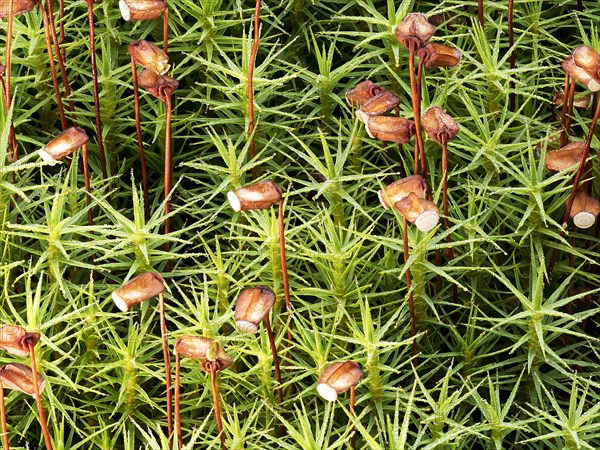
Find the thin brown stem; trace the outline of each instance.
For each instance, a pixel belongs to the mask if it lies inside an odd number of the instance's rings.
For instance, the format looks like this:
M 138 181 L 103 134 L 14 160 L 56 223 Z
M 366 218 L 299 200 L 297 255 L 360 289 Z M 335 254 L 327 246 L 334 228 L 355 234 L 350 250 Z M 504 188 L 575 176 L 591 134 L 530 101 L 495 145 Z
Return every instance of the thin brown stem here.
M 274 335 L 271 326 L 268 314 L 265 319 L 265 324 L 269 341 L 271 352 L 272 353 L 275 376 L 277 383 L 277 392 L 278 402 L 281 407 L 283 402 L 282 385 L 282 381 L 279 360 L 275 343 Z
M 291 329 L 293 328 L 292 307 L 289 286 L 285 242 L 285 223 L 283 205 L 283 200 L 279 200 L 278 218 L 279 232 L 280 254 L 281 266 L 286 308 L 288 315 L 289 324 L 287 330 L 287 338 L 291 345 L 292 339 Z
M 578 8 L 578 9 L 580 12 L 583 11 L 583 0 L 577 0 Z
M 178 443 L 178 448 L 181 449 L 182 447 L 182 429 L 181 425 L 180 404 L 180 372 L 181 368 L 180 359 L 179 353 L 176 353 L 175 370 L 175 394 L 174 398 L 175 410 L 175 425 Z
M 170 212 L 170 202 L 169 197 L 172 187 L 172 154 L 171 129 L 172 105 L 170 92 L 165 92 L 166 123 L 165 144 L 164 176 L 164 196 L 166 201 L 165 204 L 165 216 L 167 216 Z M 170 218 L 166 217 L 165 220 L 164 230 L 165 234 L 170 234 Z M 166 247 L 168 251 L 169 246 L 167 242 Z
M 31 367 L 32 371 L 34 388 L 35 392 L 35 398 L 38 410 L 40 424 L 42 428 L 44 438 L 46 447 L 47 450 L 53 450 L 53 448 L 50 436 L 45 417 L 40 393 L 39 388 L 37 365 L 34 348 L 33 344 L 29 343 L 29 347 L 31 359 Z
M 0 381 L 0 418 L 2 429 L 3 450 L 9 450 L 10 447 L 6 416 L 6 411 L 4 393 L 3 385 Z
M 216 364 L 210 363 L 211 386 L 212 390 L 214 408 L 215 412 L 215 418 L 219 435 L 222 450 L 226 450 L 226 444 L 225 435 L 223 429 L 221 414 L 220 404 L 219 400 L 217 380 L 217 374 L 218 368 Z
M 48 16 L 52 42 L 54 46 L 61 76 L 65 90 L 64 95 L 67 98 L 70 112 L 73 120 L 74 116 L 74 104 L 71 96 L 70 87 L 64 63 L 63 53 L 60 48 L 56 35 L 56 29 L 54 20 L 54 16 L 52 4 L 52 0 L 47 0 L 48 8 Z
M 566 123 L 566 119 L 568 108 L 569 89 L 570 83 L 570 77 L 567 72 L 565 75 L 565 80 L 563 94 L 563 102 L 561 110 L 561 124 L 560 147 L 565 146 L 567 141 L 567 130 L 565 125 Z
M 421 121 L 421 104 L 423 79 L 423 70 L 424 64 L 422 59 L 420 57 L 419 62 L 417 69 L 417 80 L 416 82 L 418 98 L 417 109 L 417 116 L 419 119 L 419 128 Z M 419 134 L 420 143 L 420 147 L 421 169 L 422 175 L 425 179 L 427 176 L 426 164 L 424 144 L 422 138 L 422 134 Z
M 254 107 L 253 77 L 257 52 L 259 45 L 260 20 L 261 4 L 261 0 L 256 0 L 254 18 L 254 35 L 253 44 L 250 57 L 248 71 L 248 90 L 247 94 L 248 100 L 248 119 L 249 123 L 248 128 L 248 132 L 250 137 L 249 152 L 250 160 L 254 160 L 256 155 L 255 138 L 254 132 L 255 128 Z M 252 169 L 252 179 L 256 179 L 258 172 L 258 167 L 254 166 Z
M 163 48 L 164 52 L 168 55 L 168 46 L 169 26 L 168 22 L 169 20 L 169 11 L 168 4 L 165 8 L 163 15 Z M 165 0 L 165 4 L 167 4 L 167 1 Z
M 354 385 L 352 385 L 350 389 L 350 415 L 355 418 L 355 400 L 356 390 Z M 356 433 L 352 424 L 350 432 L 353 433 L 351 440 L 351 448 L 354 449 L 356 448 Z
M 64 109 L 56 75 L 56 70 L 50 37 L 50 31 L 48 21 L 48 16 L 45 10 L 39 0 L 36 1 L 40 9 L 42 16 L 44 28 L 46 44 L 53 86 L 57 103 L 62 129 L 66 129 L 68 126 L 64 112 Z
M 413 356 L 417 356 L 417 350 L 415 337 L 416 335 L 416 323 L 413 297 L 411 287 L 411 272 L 407 265 L 409 257 L 408 234 L 408 222 L 406 218 L 403 219 L 403 253 L 405 268 L 406 278 L 406 282 L 409 295 L 408 301 L 409 301 L 410 326 L 411 336 L 413 338 L 412 345 L 412 352 Z
M 11 121 L 9 132 L 9 138 L 11 149 L 9 154 L 10 158 L 10 162 L 16 162 L 18 159 L 18 152 L 17 143 L 15 135 L 15 131 L 13 122 Z M 0 82 L 3 99 L 6 106 L 7 113 L 10 109 L 10 105 L 7 101 L 6 96 L 6 91 L 7 87 L 5 83 L 4 78 L 0 74 Z M 13 171 L 12 179 L 13 185 L 15 181 L 15 175 Z
M 93 9 L 93 0 L 87 0 L 88 12 L 89 33 L 90 47 L 90 58 L 93 86 L 95 119 L 96 135 L 103 179 L 106 180 L 108 176 L 107 171 L 107 167 L 104 149 L 102 131 L 102 127 L 100 111 L 99 93 L 98 78 L 96 60 L 95 33 L 95 23 Z
M 478 0 L 478 15 L 479 21 L 482 27 L 483 29 L 484 27 L 484 5 L 483 0 Z
M 444 138 L 442 141 L 442 175 L 443 191 L 442 189 L 443 201 L 444 223 L 446 229 L 449 229 L 448 210 L 448 202 L 447 183 L 448 161 L 448 156 L 447 143 Z
M 63 61 L 66 59 L 66 55 L 64 45 L 66 41 L 65 38 L 64 20 L 65 12 L 64 0 L 59 0 L 59 35 L 61 47 L 61 54 Z
M 87 148 L 87 143 L 82 144 L 83 171 L 84 169 L 84 181 L 86 193 L 86 202 L 89 208 L 91 200 L 90 191 L 91 193 L 91 188 L 89 168 L 89 164 Z M 93 225 L 93 217 L 92 210 L 90 207 L 87 212 L 88 218 L 88 223 L 90 226 Z
M 424 150 L 422 138 L 420 115 L 419 116 L 420 108 L 420 98 L 417 83 L 414 64 L 414 60 L 417 47 L 416 43 L 411 42 L 409 49 L 409 71 L 411 87 L 411 98 L 415 127 L 416 140 L 415 151 L 415 174 L 419 174 L 419 158 L 421 158 L 421 168 L 423 177 L 425 177 L 426 168 L 426 164 L 424 156 Z
M 148 221 L 150 217 L 150 207 L 147 169 L 144 150 L 144 146 L 142 136 L 140 107 L 138 83 L 137 72 L 135 62 L 132 56 L 131 60 L 132 80 L 134 95 L 134 107 L 136 127 L 137 142 L 142 175 L 142 182 L 144 202 L 144 208 L 145 220 Z
M 514 44 L 513 15 L 514 17 L 514 0 L 508 0 L 508 28 L 510 53 L 510 66 L 511 70 L 514 70 L 516 66 L 515 53 L 513 48 Z M 514 92 L 511 92 L 509 99 L 509 110 L 513 113 L 515 109 L 516 97 Z M 510 84 L 511 89 L 514 89 L 514 83 L 512 80 Z
M 165 370 L 166 396 L 166 411 L 169 442 L 169 447 L 172 448 L 173 429 L 172 416 L 172 404 L 171 381 L 170 356 L 169 353 L 166 321 L 165 306 L 165 301 L 164 292 L 159 295 L 160 318 L 161 336 L 163 354 Z

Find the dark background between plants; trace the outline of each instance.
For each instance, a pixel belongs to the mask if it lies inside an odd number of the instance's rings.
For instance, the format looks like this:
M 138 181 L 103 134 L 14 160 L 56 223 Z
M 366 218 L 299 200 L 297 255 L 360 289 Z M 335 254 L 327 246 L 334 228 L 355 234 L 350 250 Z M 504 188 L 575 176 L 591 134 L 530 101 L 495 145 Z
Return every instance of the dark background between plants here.
M 276 406 L 270 356 L 264 330 L 255 338 L 233 330 L 232 306 L 243 287 L 264 283 L 277 291 L 280 312 L 282 292 L 275 210 L 235 215 L 226 203 L 226 191 L 251 181 L 247 150 L 247 76 L 254 3 L 248 2 L 169 0 L 171 74 L 181 82 L 174 96 L 173 132 L 175 193 L 171 237 L 161 236 L 164 106 L 146 94 L 142 94 L 142 121 L 150 175 L 153 218 L 144 225 L 127 44 L 135 39 L 162 40 L 162 21 L 124 23 L 115 0 L 95 5 L 102 121 L 111 175 L 109 203 L 101 177 L 95 143 L 90 143 L 95 226 L 88 226 L 82 176 L 76 163 L 43 168 L 35 154 L 27 159 L 14 186 L 3 139 L 0 176 L 2 321 L 41 331 L 40 369 L 48 382 L 44 398 L 55 449 L 166 448 L 163 371 L 156 301 L 151 301 L 125 315 L 116 311 L 109 293 L 134 274 L 151 268 L 163 274 L 168 285 L 167 306 L 171 346 L 182 333 L 217 337 L 237 362 L 219 377 L 228 448 L 336 449 L 350 446 L 348 397 L 330 405 L 318 398 L 314 385 L 327 362 L 354 358 L 367 374 L 357 388 L 358 448 L 480 449 L 485 448 L 559 449 L 600 448 L 600 405 L 597 323 L 600 243 L 597 228 L 560 237 L 560 222 L 571 181 L 570 174 L 550 174 L 544 169 L 543 154 L 557 137 L 558 120 L 551 96 L 562 88 L 564 74 L 559 65 L 576 46 L 586 43 L 598 49 L 599 3 L 587 0 L 579 13 L 576 1 L 515 1 L 516 70 L 508 68 L 507 2 L 485 2 L 485 31 L 477 25 L 476 1 L 265 1 L 255 79 L 256 135 L 262 174 L 283 186 L 287 217 L 288 262 L 295 316 L 293 349 L 286 344 L 283 319 L 273 316 L 283 362 L 285 405 Z M 460 47 L 464 58 L 459 68 L 427 72 L 423 106 L 442 105 L 459 123 L 462 130 L 450 145 L 450 215 L 453 244 L 447 244 L 443 230 L 425 235 L 409 229 L 415 294 L 427 316 L 419 325 L 417 367 L 412 368 L 400 219 L 377 202 L 377 189 L 398 178 L 400 163 L 410 172 L 412 144 L 400 150 L 369 138 L 344 100 L 344 92 L 366 77 L 400 94 L 402 116 L 411 117 L 406 51 L 396 42 L 392 27 L 409 12 L 447 13 L 432 40 Z M 39 10 L 16 19 L 13 57 L 14 121 L 21 155 L 31 155 L 59 132 Z M 93 136 L 93 103 L 85 1 L 66 3 L 67 69 L 79 124 Z M 182 413 L 186 448 L 219 448 L 207 375 L 192 361 L 183 362 Z M 32 399 L 13 392 L 7 398 L 12 445 L 43 446 Z M 430 184 L 436 203 L 441 204 L 440 146 L 426 140 Z M 592 112 L 575 111 L 573 140 L 583 140 Z M 435 266 L 434 250 L 453 246 L 458 258 Z M 507 111 L 511 82 L 515 83 L 517 112 Z M 559 249 L 558 262 L 550 275 L 547 270 L 553 249 Z M 289 431 L 284 438 L 276 436 L 281 420 Z M 596 160 L 592 161 L 594 181 L 600 177 Z M 453 300 L 452 285 L 458 285 L 458 303 Z M 167 238 L 173 244 L 169 253 L 162 250 Z M 15 360 L 2 353 L 1 363 Z M 6 116 L 0 118 L 6 136 Z

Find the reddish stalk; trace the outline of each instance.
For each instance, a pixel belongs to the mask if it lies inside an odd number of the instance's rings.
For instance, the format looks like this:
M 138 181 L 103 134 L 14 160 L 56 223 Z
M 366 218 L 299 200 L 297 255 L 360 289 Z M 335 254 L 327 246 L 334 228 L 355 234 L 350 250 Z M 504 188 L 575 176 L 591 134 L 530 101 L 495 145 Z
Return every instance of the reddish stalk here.
M 278 218 L 279 228 L 280 256 L 285 299 L 287 312 L 289 317 L 289 324 L 287 330 L 287 338 L 291 345 L 292 339 L 291 330 L 293 326 L 292 311 L 291 296 L 290 298 L 289 284 L 286 255 L 285 242 L 285 229 L 283 205 L 283 200 L 279 200 Z
M 2 430 L 3 448 L 5 450 L 9 450 L 10 446 L 9 443 L 9 439 L 7 426 L 6 413 L 3 384 L 0 381 L 0 413 Z
M 170 212 L 170 202 L 169 197 L 172 187 L 172 153 L 171 132 L 172 108 L 171 93 L 166 91 L 165 92 L 166 123 L 165 144 L 164 177 L 164 196 L 166 201 L 165 206 L 165 216 L 167 216 Z M 166 217 L 165 219 L 164 234 L 170 234 L 170 218 Z M 167 250 L 171 247 L 168 242 L 165 246 Z
M 412 352 L 413 356 L 417 356 L 417 350 L 415 338 L 416 334 L 416 324 L 414 306 L 414 301 L 411 289 L 411 272 L 407 265 L 409 257 L 408 236 L 408 221 L 404 217 L 403 230 L 403 252 L 404 262 L 406 270 L 406 282 L 409 295 L 408 301 L 409 301 L 410 326 L 411 336 L 413 338 L 412 345 Z M 412 364 L 415 364 L 414 359 Z
M 215 414 L 215 418 L 219 435 L 222 450 L 227 450 L 226 445 L 221 416 L 220 402 L 219 401 L 217 380 L 218 364 L 209 361 L 208 366 L 210 370 L 211 380 L 211 384 Z
M 568 108 L 569 91 L 570 81 L 570 77 L 568 73 L 566 73 L 565 78 L 562 109 L 561 110 L 561 124 L 560 147 L 566 146 L 567 141 L 567 131 L 565 126 Z
M 29 347 L 31 359 L 31 366 L 33 378 L 33 382 L 35 391 L 35 398 L 38 410 L 40 424 L 42 428 L 43 433 L 46 447 L 47 450 L 53 450 L 52 442 L 51 441 L 50 436 L 45 417 L 39 389 L 37 366 L 36 358 L 33 344 L 29 343 Z
M 261 0 L 256 0 L 254 19 L 254 35 L 253 44 L 250 57 L 248 71 L 248 90 L 247 94 L 248 98 L 248 117 L 249 123 L 248 127 L 250 137 L 249 154 L 250 160 L 254 159 L 256 155 L 255 139 L 254 132 L 255 128 L 254 109 L 253 75 L 259 43 L 260 20 Z M 258 174 L 258 167 L 254 166 L 252 169 L 252 180 L 256 179 Z
M 513 15 L 514 17 L 514 0 L 508 0 L 508 26 L 509 42 L 510 52 L 511 50 L 510 59 L 510 67 L 512 71 L 516 66 L 514 50 L 513 48 L 514 44 Z M 509 110 L 514 113 L 515 107 L 515 102 L 516 100 L 514 91 L 509 96 Z M 511 88 L 515 89 L 514 88 L 514 82 L 511 82 Z
M 417 48 L 416 49 L 417 44 L 411 41 L 409 48 L 409 69 L 411 88 L 411 99 L 414 118 L 416 139 L 415 152 L 415 174 L 419 174 L 419 156 L 421 159 L 421 166 L 422 176 L 426 178 L 426 164 L 425 160 L 421 129 L 421 124 L 419 112 L 420 112 L 420 97 L 415 74 L 414 59 Z
M 169 9 L 167 4 L 167 0 L 165 0 L 165 4 L 166 6 L 163 15 L 163 48 L 164 52 L 168 55 L 168 44 L 169 24 L 168 26 Z
M 484 7 L 483 0 L 478 0 L 478 13 L 479 21 L 482 27 L 483 29 L 484 27 Z
M 178 448 L 181 449 L 182 447 L 182 432 L 180 412 L 180 373 L 181 367 L 179 354 L 176 351 L 176 356 L 175 383 L 175 397 L 174 401 L 175 405 L 175 425 L 178 443 Z
M 82 145 L 83 171 L 84 169 L 84 181 L 86 193 L 86 202 L 89 208 L 91 201 L 90 191 L 91 192 L 90 176 L 89 171 L 89 165 L 87 147 L 87 143 Z M 93 226 L 93 219 L 92 210 L 88 208 L 87 216 L 88 214 L 88 224 Z
M 93 85 L 94 105 L 96 134 L 103 180 L 107 180 L 107 168 L 103 142 L 101 117 L 100 114 L 99 91 L 96 59 L 95 36 L 95 23 L 93 11 L 93 0 L 87 0 L 88 12 L 89 33 L 90 47 L 90 57 Z
M 52 40 L 55 50 L 61 76 L 64 86 L 65 90 L 64 95 L 68 100 L 69 110 L 74 118 L 74 105 L 73 101 L 71 97 L 70 86 L 68 80 L 64 63 L 63 52 L 62 53 L 56 37 L 56 29 L 54 20 L 54 16 L 52 4 L 52 0 L 48 0 L 48 14 L 49 24 L 51 32 L 51 36 Z
M 355 385 L 352 385 L 350 389 L 350 412 L 351 416 L 355 417 L 355 398 L 356 392 Z M 356 448 L 356 434 L 354 431 L 354 433 L 351 439 L 351 448 L 354 449 Z M 351 432 L 353 432 L 354 430 L 353 424 L 351 427 Z
M 278 402 L 281 407 L 283 402 L 282 385 L 282 380 L 281 376 L 279 360 L 276 348 L 274 336 L 271 326 L 268 314 L 265 318 L 265 324 L 272 354 L 276 381 L 277 381 L 277 392 Z
M 138 144 L 138 149 L 142 175 L 142 182 L 144 201 L 144 208 L 145 220 L 148 221 L 150 217 L 148 180 L 146 163 L 144 151 L 144 146 L 142 138 L 140 105 L 138 82 L 136 66 L 134 59 L 131 57 L 132 82 L 134 93 L 134 107 L 136 126 L 136 132 Z
M 165 371 L 166 393 L 166 403 L 167 401 L 166 409 L 169 443 L 169 447 L 172 448 L 172 436 L 173 432 L 172 413 L 171 375 L 169 352 L 167 338 L 167 331 L 165 309 L 165 302 L 164 291 L 159 294 L 160 315 L 161 337 Z
M 65 42 L 64 18 L 65 13 L 64 0 L 59 0 L 59 35 L 61 47 L 61 55 L 64 61 L 66 59 L 66 55 L 64 46 Z
M 62 129 L 69 128 L 65 117 L 63 105 L 56 75 L 56 70 L 50 38 L 50 31 L 48 21 L 48 16 L 45 10 L 39 0 L 36 0 L 42 14 L 45 35 L 46 45 L 49 61 L 54 90 L 58 108 Z

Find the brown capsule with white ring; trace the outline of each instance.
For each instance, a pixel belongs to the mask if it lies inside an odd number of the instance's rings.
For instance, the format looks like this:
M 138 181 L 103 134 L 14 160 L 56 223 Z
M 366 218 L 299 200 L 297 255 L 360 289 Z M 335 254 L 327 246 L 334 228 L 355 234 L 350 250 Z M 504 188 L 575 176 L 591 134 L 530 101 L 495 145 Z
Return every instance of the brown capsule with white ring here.
M 84 129 L 76 126 L 66 129 L 53 139 L 41 149 L 37 152 L 43 161 L 53 164 L 59 163 L 65 157 L 73 153 L 82 146 L 88 142 L 89 138 Z
M 128 51 L 136 64 L 161 75 L 165 74 L 170 68 L 167 54 L 157 46 L 145 40 L 140 40 L 129 43 L 128 47 Z
M 385 91 L 385 88 L 379 86 L 369 80 L 365 80 L 346 92 L 345 95 L 345 99 L 350 106 L 361 108 L 367 101 L 376 96 Z
M 378 192 L 378 196 L 381 203 L 385 209 L 389 209 L 397 202 L 411 193 L 415 193 L 420 198 L 425 198 L 427 190 L 427 184 L 425 179 L 419 175 L 413 175 L 394 182 Z
M 400 105 L 400 98 L 393 92 L 386 90 L 381 93 L 373 97 L 362 105 L 360 109 L 356 111 L 356 115 L 362 122 L 366 124 L 369 117 L 386 114 Z
M 416 44 L 418 49 L 426 44 L 433 35 L 435 31 L 435 27 L 430 23 L 425 15 L 421 13 L 410 13 L 397 25 L 395 33 L 397 40 L 407 49 Z
M 237 329 L 243 332 L 252 334 L 256 332 L 260 323 L 267 317 L 275 301 L 275 294 L 268 287 L 259 285 L 254 287 L 245 289 L 237 299 L 235 307 L 235 319 Z
M 40 334 L 36 332 L 28 332 L 22 327 L 15 325 L 4 325 L 0 327 L 0 349 L 5 351 L 10 354 L 21 357 L 29 356 L 30 352 L 30 345 L 34 346 L 40 341 Z
M 551 171 L 558 172 L 569 170 L 575 170 L 580 163 L 581 159 L 585 152 L 585 148 L 586 144 L 583 142 L 575 142 L 566 145 L 557 150 L 550 151 L 546 153 L 545 164 L 547 169 Z
M 427 43 L 424 47 L 418 50 L 417 55 L 427 69 L 444 68 L 452 68 L 456 66 L 461 62 L 462 56 L 461 52 L 457 49 L 447 45 L 436 43 Z
M 155 272 L 145 272 L 135 277 L 112 293 L 112 298 L 117 307 L 123 312 L 127 312 L 131 307 L 148 300 L 164 292 L 164 281 L 161 275 Z
M 148 69 L 143 69 L 138 75 L 138 83 L 140 87 L 162 102 L 166 102 L 166 97 L 171 95 L 178 87 L 180 83 L 176 79 L 166 75 L 160 75 Z
M 339 394 L 343 393 L 359 383 L 364 376 L 364 373 L 356 362 L 352 361 L 344 361 L 330 364 L 324 371 L 319 379 L 317 386 L 317 390 L 321 397 L 328 401 L 335 401 Z
M 235 212 L 244 211 L 266 209 L 281 201 L 282 190 L 278 185 L 271 181 L 267 180 L 241 187 L 227 193 L 228 200 L 232 208 Z
M 405 118 L 393 116 L 373 116 L 368 118 L 365 127 L 368 134 L 371 138 L 378 139 L 385 142 L 392 142 L 402 144 L 407 144 L 415 133 L 415 126 L 413 121 Z
M 184 335 L 177 340 L 174 349 L 175 353 L 187 358 L 198 360 L 202 362 L 206 360 L 210 345 L 213 339 L 207 337 L 191 335 Z
M 405 197 L 394 204 L 394 208 L 398 211 L 405 217 L 407 221 L 415 225 L 420 230 L 424 232 L 428 232 L 434 228 L 439 222 L 439 209 L 433 202 L 423 198 L 419 198 L 413 191 L 406 197 Z
M 600 69 L 600 56 L 591 46 L 583 45 L 576 48 L 573 53 L 573 57 L 574 63 L 578 66 L 582 68 L 597 80 Z
M 573 200 L 572 206 L 570 211 L 570 215 L 576 227 L 582 229 L 587 229 L 594 225 L 597 217 L 600 213 L 600 201 L 590 196 L 583 192 L 578 192 L 575 196 Z
M 162 0 L 120 0 L 119 3 L 120 12 L 124 20 L 128 21 L 151 20 L 160 17 L 166 8 L 166 2 Z
M 567 74 L 585 86 L 592 92 L 596 92 L 600 90 L 600 79 L 593 76 L 583 68 L 579 66 L 575 63 L 573 55 L 571 55 L 562 63 L 562 67 L 567 73 Z
M 5 387 L 14 390 L 36 397 L 36 393 L 33 373 L 30 367 L 19 363 L 9 363 L 0 367 L 0 383 Z M 45 381 L 39 373 L 37 375 L 39 392 L 41 394 L 45 386 Z

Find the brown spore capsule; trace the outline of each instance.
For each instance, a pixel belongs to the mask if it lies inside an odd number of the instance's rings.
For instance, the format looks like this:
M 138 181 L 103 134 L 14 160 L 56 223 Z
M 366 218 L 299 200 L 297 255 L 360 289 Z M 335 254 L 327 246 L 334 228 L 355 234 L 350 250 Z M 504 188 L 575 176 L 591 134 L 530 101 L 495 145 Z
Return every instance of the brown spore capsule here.
M 357 117 L 365 124 L 370 116 L 374 116 L 386 114 L 396 108 L 400 102 L 400 98 L 393 92 L 387 90 L 373 97 L 365 103 L 362 106 L 356 113 Z
M 127 21 L 151 20 L 160 17 L 166 7 L 166 2 L 162 0 L 119 0 L 119 6 L 123 19 Z
M 597 217 L 600 213 L 600 201 L 590 196 L 583 192 L 578 192 L 574 197 L 570 213 L 570 215 L 576 227 L 582 229 L 587 229 L 594 225 Z
M 582 68 L 587 72 L 598 82 L 598 75 L 600 68 L 600 56 L 595 50 L 585 44 L 576 48 L 573 53 L 573 57 L 574 63 L 578 66 Z
M 323 372 L 317 384 L 317 390 L 321 397 L 328 401 L 335 401 L 338 395 L 346 391 L 360 382 L 364 375 L 358 364 L 353 361 L 331 363 Z
M 404 118 L 392 116 L 373 116 L 368 118 L 366 125 L 366 129 L 369 136 L 376 139 L 387 142 L 393 142 L 401 144 L 407 144 L 415 133 L 415 126 L 413 121 Z
M 206 337 L 191 335 L 184 335 L 176 341 L 175 348 L 175 353 L 187 358 L 203 361 L 207 360 L 207 353 L 209 350 L 210 343 L 213 342 L 213 339 Z
M 29 345 L 35 346 L 40 340 L 40 334 L 36 332 L 28 332 L 22 327 L 14 325 L 4 325 L 0 327 L 0 349 L 4 350 L 10 354 L 21 357 L 25 357 L 29 355 L 30 352 Z
M 272 181 L 268 180 L 237 188 L 239 189 L 227 192 L 228 201 L 235 212 L 244 211 L 266 209 L 277 203 L 281 200 L 282 189 Z
M 425 131 L 429 138 L 439 143 L 447 142 L 453 139 L 457 134 L 459 130 L 459 127 L 456 121 L 443 109 L 433 105 L 426 110 L 422 117 L 421 123 Z
M 126 312 L 132 307 L 151 298 L 164 292 L 164 280 L 160 274 L 153 272 L 145 272 L 135 277 L 112 293 L 112 299 L 121 311 Z
M 35 398 L 35 387 L 33 373 L 30 367 L 19 363 L 11 363 L 0 367 L 0 382 L 4 387 L 22 392 Z M 40 394 L 41 394 L 45 386 L 45 381 L 42 376 L 38 372 L 38 387 Z
M 411 192 L 416 194 L 420 198 L 424 198 L 427 190 L 427 184 L 425 179 L 419 175 L 413 175 L 394 182 L 378 192 L 378 196 L 381 203 L 385 209 L 390 209 L 396 202 L 409 195 Z
M 421 13 L 410 13 L 397 25 L 395 33 L 397 39 L 407 50 L 412 45 L 416 44 L 418 48 L 423 47 L 433 35 L 435 31 L 435 27 L 430 23 L 425 15 Z
M 89 138 L 84 129 L 77 127 L 71 127 L 66 129 L 53 139 L 40 150 L 38 152 L 41 158 L 46 162 L 54 164 L 58 163 L 65 157 L 71 154 L 87 142 Z
M 591 92 L 597 92 L 600 88 L 600 79 L 598 79 L 589 74 L 585 69 L 577 65 L 574 61 L 573 55 L 570 55 L 562 64 L 562 68 L 573 78 L 588 88 Z
M 140 40 L 129 43 L 128 50 L 135 63 L 160 75 L 164 74 L 169 70 L 170 66 L 168 63 L 168 57 L 164 51 L 155 45 L 145 40 Z
M 269 313 L 275 301 L 275 295 L 272 290 L 265 286 L 256 286 L 254 287 L 245 289 L 239 296 L 235 306 L 235 315 L 236 327 L 241 331 L 245 333 L 254 333 L 258 330 L 258 325 L 262 322 Z
M 432 202 L 426 199 L 417 197 L 416 193 L 412 192 L 406 197 L 405 197 L 394 204 L 395 209 L 399 211 L 404 216 L 408 222 L 413 223 L 420 231 L 427 232 L 433 229 L 439 223 L 439 208 Z
M 367 80 L 358 84 L 353 88 L 349 90 L 345 93 L 345 98 L 347 102 L 350 106 L 361 108 L 367 101 L 383 92 L 385 88 L 379 86 L 369 80 Z
M 443 44 L 435 43 L 428 43 L 416 53 L 417 54 L 427 69 L 444 68 L 451 68 L 456 66 L 461 62 L 462 54 L 458 49 Z
M 559 149 L 547 152 L 545 162 L 547 170 L 558 172 L 568 170 L 575 170 L 577 165 L 578 166 L 585 151 L 585 142 L 575 142 L 566 145 Z
M 165 102 L 167 95 L 171 95 L 179 86 L 179 82 L 175 79 L 166 75 L 160 75 L 148 69 L 143 69 L 138 75 L 138 83 L 141 88 L 145 90 L 160 101 Z
M 34 0 L 13 0 L 13 17 L 30 12 L 34 8 L 36 4 Z M 8 0 L 2 0 L 0 3 L 0 19 L 8 18 L 10 14 L 10 4 Z

